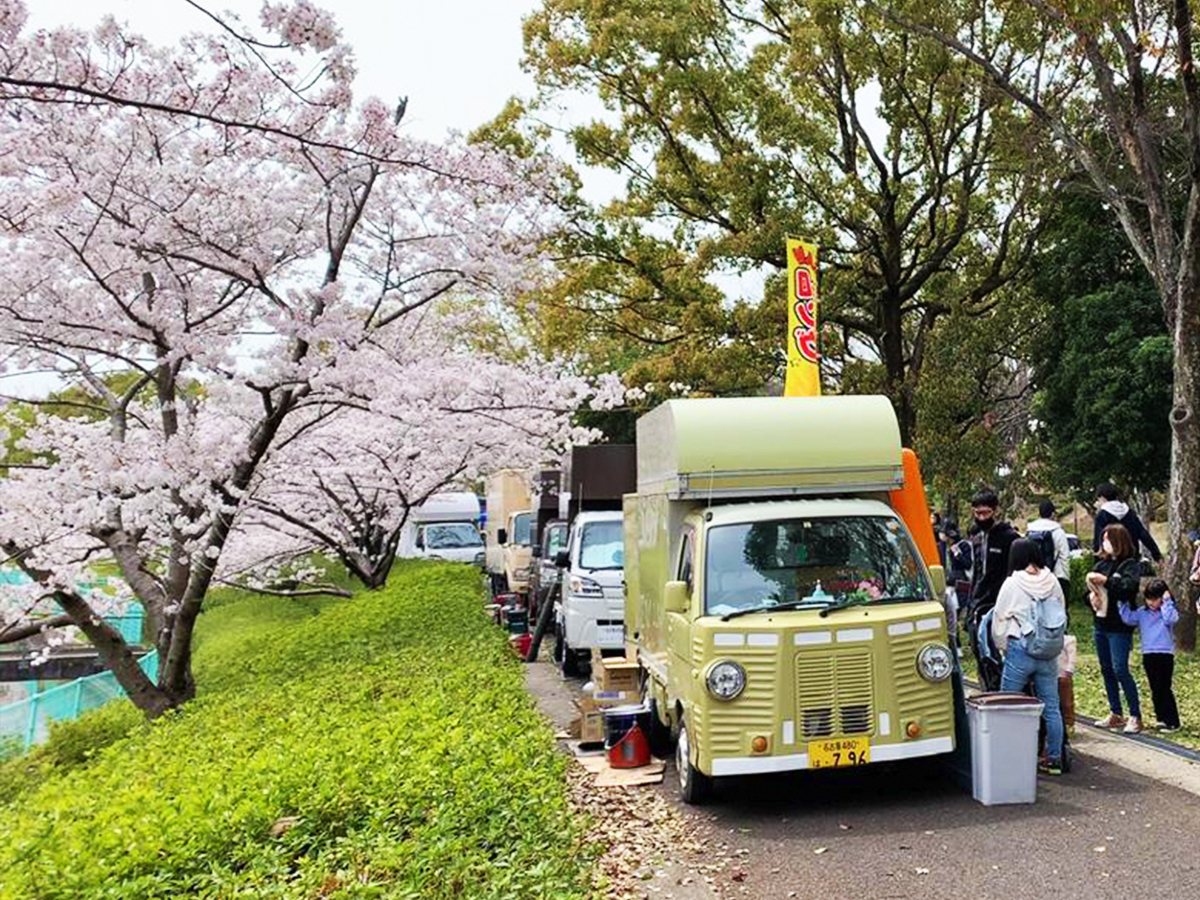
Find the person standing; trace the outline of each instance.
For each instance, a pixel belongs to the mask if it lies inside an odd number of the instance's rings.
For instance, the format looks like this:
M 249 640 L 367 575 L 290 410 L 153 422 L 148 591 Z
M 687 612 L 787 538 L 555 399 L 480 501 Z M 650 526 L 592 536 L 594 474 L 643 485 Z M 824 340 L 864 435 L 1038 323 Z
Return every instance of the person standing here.
M 1027 537 L 1037 545 L 1042 556 L 1043 565 L 1050 570 L 1059 581 L 1063 591 L 1064 597 L 1068 596 L 1070 588 L 1070 577 L 1069 562 L 1070 550 L 1065 531 L 1055 519 L 1056 509 L 1053 501 L 1048 499 L 1041 502 L 1039 509 L 1039 517 L 1029 523 L 1026 532 Z
M 1145 547 L 1154 561 L 1158 562 L 1162 560 L 1162 555 L 1159 547 L 1139 517 L 1120 498 L 1120 494 L 1116 487 L 1110 483 L 1104 483 L 1097 488 L 1097 503 L 1099 507 L 1094 527 L 1093 551 L 1098 553 L 1101 549 L 1103 533 L 1109 525 L 1118 524 L 1125 528 L 1133 540 L 1134 552 L 1135 557 L 1140 554 L 1139 546 Z
M 1009 556 L 1012 545 L 1020 536 L 1009 522 L 996 520 L 1000 499 L 992 488 L 983 488 L 970 499 L 974 523 L 972 577 L 968 613 L 965 617 L 969 631 L 968 637 L 977 662 L 980 680 L 985 690 L 997 690 L 1000 682 L 1001 669 L 979 645 L 979 625 L 983 618 L 995 605 L 1001 587 L 1009 574 Z
M 1165 582 L 1156 579 L 1145 590 L 1145 607 L 1134 610 L 1125 602 L 1119 605 L 1120 615 L 1125 624 L 1137 627 L 1141 635 L 1142 663 L 1150 686 L 1158 731 L 1171 734 L 1182 726 L 1172 686 L 1174 663 L 1174 644 L 1172 628 L 1179 619 L 1179 614 Z
M 962 538 L 956 523 L 950 520 L 944 527 L 947 545 L 947 583 L 955 589 L 959 610 L 966 610 L 969 601 L 971 576 L 973 561 L 973 552 L 971 542 Z
M 1009 566 L 1013 571 L 1002 584 L 995 604 L 992 621 L 992 636 L 1004 660 L 1000 683 L 1000 690 L 1022 692 L 1031 681 L 1037 698 L 1043 703 L 1042 718 L 1046 728 L 1045 754 L 1039 768 L 1044 774 L 1061 775 L 1064 726 L 1059 693 L 1058 652 L 1049 658 L 1038 658 L 1036 645 L 1026 643 L 1035 631 L 1035 622 L 1039 620 L 1038 605 L 1044 606 L 1040 615 L 1043 621 L 1053 620 L 1060 629 L 1065 621 L 1065 603 L 1061 586 L 1048 568 L 1042 567 L 1039 550 L 1031 540 L 1017 539 L 1011 545 Z
M 1104 530 L 1101 540 L 1101 556 L 1088 576 L 1094 619 L 1095 646 L 1111 714 L 1093 723 L 1098 727 L 1121 729 L 1126 733 L 1135 734 L 1142 730 L 1139 694 L 1137 685 L 1129 669 L 1134 627 L 1125 623 L 1121 618 L 1120 605 L 1124 603 L 1131 608 L 1135 605 L 1140 583 L 1140 564 L 1135 545 L 1129 531 L 1120 524 L 1110 524 Z M 1130 714 L 1128 721 L 1123 716 L 1121 692 L 1123 688 Z

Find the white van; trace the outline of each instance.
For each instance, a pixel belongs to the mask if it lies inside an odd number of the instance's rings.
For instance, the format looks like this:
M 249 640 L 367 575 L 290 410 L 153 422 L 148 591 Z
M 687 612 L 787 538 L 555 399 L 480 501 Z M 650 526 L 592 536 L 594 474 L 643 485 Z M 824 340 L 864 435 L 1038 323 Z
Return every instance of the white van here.
M 565 563 L 566 573 L 565 589 L 556 614 L 557 635 L 556 658 L 561 664 L 565 674 L 578 674 L 580 663 L 588 661 L 592 648 L 618 650 L 624 648 L 624 558 L 623 513 L 615 511 L 580 512 L 571 523 L 567 549 L 559 554 L 559 562 Z
M 448 560 L 483 566 L 485 559 L 484 541 L 478 526 L 481 505 L 475 494 L 468 492 L 449 492 L 433 495 L 413 512 L 403 531 L 397 555 L 404 558 L 418 557 Z

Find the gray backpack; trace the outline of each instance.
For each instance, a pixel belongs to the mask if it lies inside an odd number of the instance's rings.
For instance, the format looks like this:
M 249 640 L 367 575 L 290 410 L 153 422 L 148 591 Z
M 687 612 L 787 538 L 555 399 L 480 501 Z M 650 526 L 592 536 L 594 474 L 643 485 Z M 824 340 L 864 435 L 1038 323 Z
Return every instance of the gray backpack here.
M 1025 635 L 1025 649 L 1029 656 L 1038 660 L 1048 660 L 1057 659 L 1063 648 L 1067 620 L 1064 602 L 1056 596 L 1034 599 L 1033 604 L 1033 615 L 1032 630 Z

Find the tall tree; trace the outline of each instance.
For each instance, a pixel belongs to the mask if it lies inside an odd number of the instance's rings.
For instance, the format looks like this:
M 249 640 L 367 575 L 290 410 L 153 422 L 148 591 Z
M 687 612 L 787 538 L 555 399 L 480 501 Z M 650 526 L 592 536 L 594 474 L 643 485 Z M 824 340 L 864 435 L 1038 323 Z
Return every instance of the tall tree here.
M 1165 490 L 1170 474 L 1171 341 L 1162 322 L 1161 306 L 1154 284 L 1136 258 L 1112 214 L 1089 187 L 1070 191 L 1047 225 L 1047 249 L 1037 257 L 1034 288 L 1049 308 L 1048 320 L 1035 343 L 1033 360 L 1038 395 L 1033 412 L 1039 424 L 1035 437 L 1039 466 L 1035 476 L 1042 485 L 1090 500 L 1098 483 L 1111 480 L 1132 491 Z
M 39 464 L 0 478 L 0 549 L 34 579 L 27 592 L 5 592 L 2 630 L 49 609 L 84 632 L 135 704 L 152 717 L 192 697 L 191 649 L 195 623 L 248 491 L 275 442 L 293 432 L 293 417 L 328 404 L 329 381 L 370 384 L 371 372 L 355 368 L 359 348 L 383 339 L 389 329 L 457 290 L 468 290 L 484 305 L 526 286 L 552 217 L 535 190 L 546 167 L 479 148 L 440 146 L 410 140 L 397 130 L 394 113 L 376 99 L 351 107 L 348 55 L 327 15 L 307 3 L 263 6 L 267 34 L 253 41 L 229 30 L 190 37 L 175 49 L 156 48 L 107 19 L 91 34 L 72 29 L 24 35 L 21 5 L 0 0 L 0 30 L 5 77 L 26 86 L 0 95 L 0 335 L 6 370 L 55 369 L 100 416 L 40 417 L 20 444 Z M 96 559 L 115 562 L 132 597 L 145 607 L 161 658 L 159 678 L 143 675 L 122 637 L 101 618 L 107 597 L 78 587 Z M 123 100 L 39 85 L 50 75 L 77 84 L 108 84 Z M 305 86 L 285 79 L 314 61 L 306 49 L 319 51 L 316 83 Z M 178 98 L 190 112 L 129 100 L 141 96 Z
M 1192 0 L 1132 0 L 1120 4 L 1098 0 L 976 0 L 953 7 L 956 19 L 950 20 L 942 7 L 893 0 L 875 4 L 912 33 L 932 39 L 930 45 L 947 47 L 988 77 L 996 88 L 1031 113 L 1052 138 L 1046 150 L 1067 155 L 1092 182 L 1113 211 L 1135 255 L 1155 283 L 1172 350 L 1173 390 L 1169 421 L 1171 432 L 1171 476 L 1168 489 L 1169 573 L 1172 583 L 1186 584 L 1190 554 L 1189 531 L 1200 525 L 1200 78 L 1196 72 L 1194 14 Z M 1195 649 L 1196 610 L 1186 603 L 1177 633 L 1185 649 Z M 1169 153 L 1182 152 L 1183 177 L 1174 177 Z M 1105 140 L 1098 146 L 1091 138 L 1099 124 Z M 1158 81 L 1169 82 L 1169 91 L 1155 90 Z
M 946 315 L 989 317 L 1028 257 L 1037 233 L 1030 205 L 1042 189 L 1042 174 L 1022 158 L 1028 128 L 1012 102 L 954 54 L 914 39 L 857 5 L 837 2 L 741 3 L 728 0 L 622 2 L 548 0 L 526 23 L 527 60 L 541 87 L 544 106 L 566 91 L 587 91 L 603 101 L 608 115 L 570 131 L 570 140 L 584 163 L 608 167 L 626 176 L 626 192 L 593 218 L 582 217 L 562 246 L 566 276 L 550 299 L 560 316 L 549 326 L 603 334 L 623 349 L 641 345 L 636 376 L 655 382 L 675 380 L 711 393 L 760 389 L 780 371 L 785 317 L 784 236 L 811 235 L 822 246 L 826 368 L 832 378 L 857 360 L 878 361 L 907 441 L 917 429 L 917 390 L 935 326 Z M 719 288 L 738 273 L 753 273 L 765 287 L 760 296 L 730 303 Z

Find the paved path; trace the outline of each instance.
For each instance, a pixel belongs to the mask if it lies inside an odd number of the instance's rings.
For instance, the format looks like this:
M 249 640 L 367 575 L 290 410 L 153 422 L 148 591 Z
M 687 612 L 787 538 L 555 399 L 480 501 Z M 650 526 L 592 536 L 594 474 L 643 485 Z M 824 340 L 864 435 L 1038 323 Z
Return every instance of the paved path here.
M 1040 779 L 1038 802 L 1031 806 L 984 807 L 923 764 L 872 766 L 866 770 L 801 773 L 731 779 L 719 784 L 717 798 L 698 815 L 709 827 L 713 855 L 741 857 L 741 866 L 723 870 L 714 887 L 724 897 L 880 900 L 887 898 L 1002 900 L 1065 898 L 1140 900 L 1200 898 L 1200 764 L 1082 727 L 1076 739 L 1077 763 L 1071 775 Z M 551 667 L 539 663 L 530 679 L 531 689 L 569 717 L 571 696 L 581 683 L 563 681 Z M 704 895 L 680 889 L 671 880 L 647 887 L 647 896 L 678 899 Z M 677 803 L 673 769 L 668 765 L 667 780 L 657 790 Z

